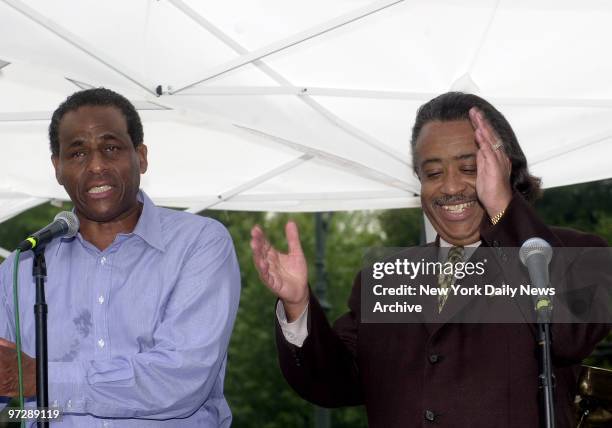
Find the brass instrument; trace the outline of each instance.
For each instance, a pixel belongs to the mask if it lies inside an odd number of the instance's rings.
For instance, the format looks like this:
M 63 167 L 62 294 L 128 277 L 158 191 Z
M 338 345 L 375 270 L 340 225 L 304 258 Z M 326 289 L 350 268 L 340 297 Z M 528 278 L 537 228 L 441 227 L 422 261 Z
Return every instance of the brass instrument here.
M 576 408 L 578 424 L 578 428 L 597 428 L 612 427 L 612 370 L 583 365 L 579 378 L 578 389 L 578 395 L 576 403 Z

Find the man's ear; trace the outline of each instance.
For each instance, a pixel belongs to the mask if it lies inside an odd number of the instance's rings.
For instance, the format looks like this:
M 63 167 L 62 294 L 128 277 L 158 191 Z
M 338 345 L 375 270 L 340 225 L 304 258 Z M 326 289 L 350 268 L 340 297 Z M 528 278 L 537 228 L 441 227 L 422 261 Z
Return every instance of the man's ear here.
M 63 183 L 61 177 L 59 163 L 59 156 L 57 155 L 53 155 L 52 153 L 51 158 L 55 172 L 55 176 L 58 183 L 59 184 L 63 186 Z
M 137 155 L 139 159 L 139 163 L 140 173 L 143 174 L 147 171 L 148 165 L 147 155 L 148 151 L 147 146 L 143 143 L 141 143 L 136 149 Z

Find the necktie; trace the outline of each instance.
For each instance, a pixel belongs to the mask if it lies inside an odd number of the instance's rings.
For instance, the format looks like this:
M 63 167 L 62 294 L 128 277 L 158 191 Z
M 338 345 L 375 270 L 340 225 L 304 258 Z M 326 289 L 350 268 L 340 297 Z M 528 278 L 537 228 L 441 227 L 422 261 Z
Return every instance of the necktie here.
M 453 266 L 453 273 L 455 270 L 455 265 L 458 263 L 463 261 L 464 257 L 464 248 L 460 246 L 453 246 L 449 251 L 447 261 L 446 263 L 451 263 Z M 445 274 L 441 272 L 438 277 L 438 284 L 440 289 L 446 289 L 450 294 L 450 287 L 454 282 L 454 274 Z M 440 314 L 448 298 L 448 294 L 440 294 L 438 297 L 438 310 Z

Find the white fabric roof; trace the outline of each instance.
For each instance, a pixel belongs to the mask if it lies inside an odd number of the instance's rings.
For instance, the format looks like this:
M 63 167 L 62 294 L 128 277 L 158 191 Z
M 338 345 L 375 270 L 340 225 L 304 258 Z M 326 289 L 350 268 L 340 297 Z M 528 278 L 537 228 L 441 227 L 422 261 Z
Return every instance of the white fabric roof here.
M 198 211 L 205 208 L 237 210 L 316 211 L 417 206 L 419 185 L 411 171 L 409 137 L 417 106 L 438 94 L 452 89 L 477 93 L 494 103 L 512 123 L 535 174 L 543 177 L 546 188 L 612 177 L 612 58 L 608 52 L 612 33 L 612 3 L 604 0 L 505 0 L 405 0 L 312 0 L 301 2 L 281 0 L 228 0 L 224 1 L 168 0 L 94 1 L 0 0 L 0 222 L 47 199 L 68 199 L 52 174 L 46 131 L 51 113 L 67 95 L 83 87 L 105 86 L 126 95 L 137 105 L 143 118 L 150 159 L 149 171 L 143 176 L 142 186 L 158 203 Z

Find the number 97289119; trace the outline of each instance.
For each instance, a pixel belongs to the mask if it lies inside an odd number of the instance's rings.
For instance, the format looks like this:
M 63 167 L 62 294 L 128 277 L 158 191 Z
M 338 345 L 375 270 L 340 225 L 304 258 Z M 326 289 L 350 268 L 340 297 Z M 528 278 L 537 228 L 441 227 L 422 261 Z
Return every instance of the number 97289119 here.
M 61 418 L 62 414 L 61 410 L 57 408 L 30 408 L 26 409 L 10 408 L 1 413 L 6 417 L 6 420 L 2 422 L 12 422 L 28 420 L 45 421 L 57 420 Z

